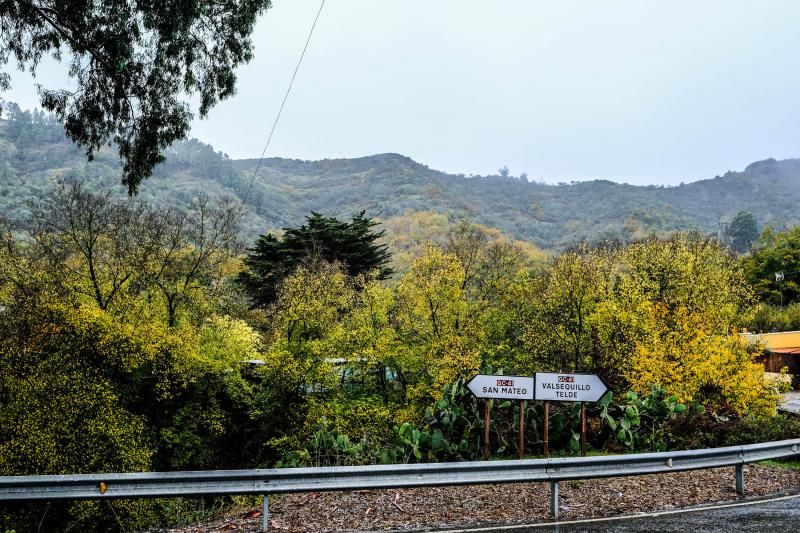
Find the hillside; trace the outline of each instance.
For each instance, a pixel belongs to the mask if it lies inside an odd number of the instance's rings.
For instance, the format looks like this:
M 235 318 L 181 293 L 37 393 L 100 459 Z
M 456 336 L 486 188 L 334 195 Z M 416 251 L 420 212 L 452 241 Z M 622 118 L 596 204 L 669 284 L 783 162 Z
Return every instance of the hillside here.
M 729 221 L 740 209 L 753 213 L 761 226 L 768 224 L 779 227 L 800 224 L 800 160 L 769 160 L 753 163 L 743 171 L 675 187 L 634 186 L 604 181 L 551 185 L 498 176 L 467 177 L 439 172 L 399 154 L 382 154 L 359 158 L 306 161 L 276 158 L 265 159 L 245 203 L 249 209 L 242 229 L 246 241 L 265 231 L 298 224 L 311 210 L 334 216 L 348 216 L 362 210 L 386 222 L 388 229 L 408 227 L 408 217 L 444 215 L 450 223 L 464 216 L 489 228 L 496 228 L 510 238 L 527 241 L 546 249 L 557 249 L 582 239 L 614 238 L 631 239 L 688 228 L 715 234 L 719 221 Z M 57 177 L 76 176 L 98 189 L 118 184 L 119 164 L 112 150 L 105 150 L 91 163 L 64 137 L 61 127 L 41 115 L 26 115 L 10 121 L 0 121 L 0 214 L 13 219 L 23 217 L 28 205 L 52 187 Z M 244 198 L 258 160 L 232 160 L 195 139 L 174 145 L 167 153 L 167 160 L 140 189 L 141 199 L 180 207 L 202 192 L 214 197 L 230 196 Z M 399 216 L 403 222 L 391 224 Z

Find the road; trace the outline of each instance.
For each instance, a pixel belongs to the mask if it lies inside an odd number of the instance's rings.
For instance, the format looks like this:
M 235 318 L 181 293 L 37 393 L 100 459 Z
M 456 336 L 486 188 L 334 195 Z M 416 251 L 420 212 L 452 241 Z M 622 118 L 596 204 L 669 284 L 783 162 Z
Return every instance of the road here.
M 779 408 L 781 410 L 796 414 L 800 414 L 800 391 L 791 391 L 783 394 Z
M 739 533 L 750 532 L 769 533 L 796 532 L 800 531 L 800 495 L 774 501 L 750 502 L 746 505 L 739 505 L 707 510 L 700 510 L 668 514 L 655 513 L 651 516 L 630 519 L 598 521 L 587 521 L 582 523 L 557 525 L 514 530 L 518 532 L 543 533 L 659 533 L 691 531 L 693 533 Z

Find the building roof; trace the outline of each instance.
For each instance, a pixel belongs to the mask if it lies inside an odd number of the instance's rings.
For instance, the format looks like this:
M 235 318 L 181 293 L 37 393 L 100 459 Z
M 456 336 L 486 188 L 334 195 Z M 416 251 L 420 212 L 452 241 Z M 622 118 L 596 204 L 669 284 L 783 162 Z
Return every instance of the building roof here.
M 772 353 L 790 355 L 800 355 L 800 347 L 796 348 L 783 348 L 768 350 Z
M 800 331 L 791 331 L 789 332 L 765 333 L 761 334 L 743 333 L 741 336 L 751 343 L 759 342 L 763 344 L 766 350 L 775 353 L 785 353 L 800 354 Z

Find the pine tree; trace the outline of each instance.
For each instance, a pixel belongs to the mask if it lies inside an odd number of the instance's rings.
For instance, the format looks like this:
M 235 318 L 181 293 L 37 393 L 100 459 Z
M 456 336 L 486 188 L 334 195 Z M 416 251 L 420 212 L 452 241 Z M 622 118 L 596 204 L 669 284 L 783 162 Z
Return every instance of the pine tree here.
M 343 221 L 314 212 L 306 219 L 306 223 L 297 228 L 284 228 L 284 234 L 279 238 L 270 233 L 259 237 L 245 260 L 248 269 L 240 275 L 239 280 L 247 291 L 255 307 L 266 307 L 276 300 L 282 280 L 289 275 L 301 264 L 313 269 L 322 262 L 341 262 L 349 276 L 355 277 L 362 274 L 374 273 L 378 279 L 386 279 L 394 272 L 389 266 L 391 258 L 386 245 L 380 243 L 386 232 L 372 230 L 378 224 L 362 212 L 347 221 Z

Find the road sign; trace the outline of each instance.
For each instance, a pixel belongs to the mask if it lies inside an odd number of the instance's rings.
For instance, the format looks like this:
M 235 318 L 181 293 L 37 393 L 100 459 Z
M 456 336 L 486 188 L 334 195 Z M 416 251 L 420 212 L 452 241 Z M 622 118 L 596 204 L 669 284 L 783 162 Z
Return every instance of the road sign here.
M 466 383 L 467 388 L 478 398 L 491 399 L 499 399 L 532 400 L 534 396 L 534 379 L 531 377 L 499 375 L 476 375 Z
M 535 375 L 535 400 L 578 402 L 596 402 L 603 396 L 608 389 L 596 374 L 576 374 L 537 372 Z

